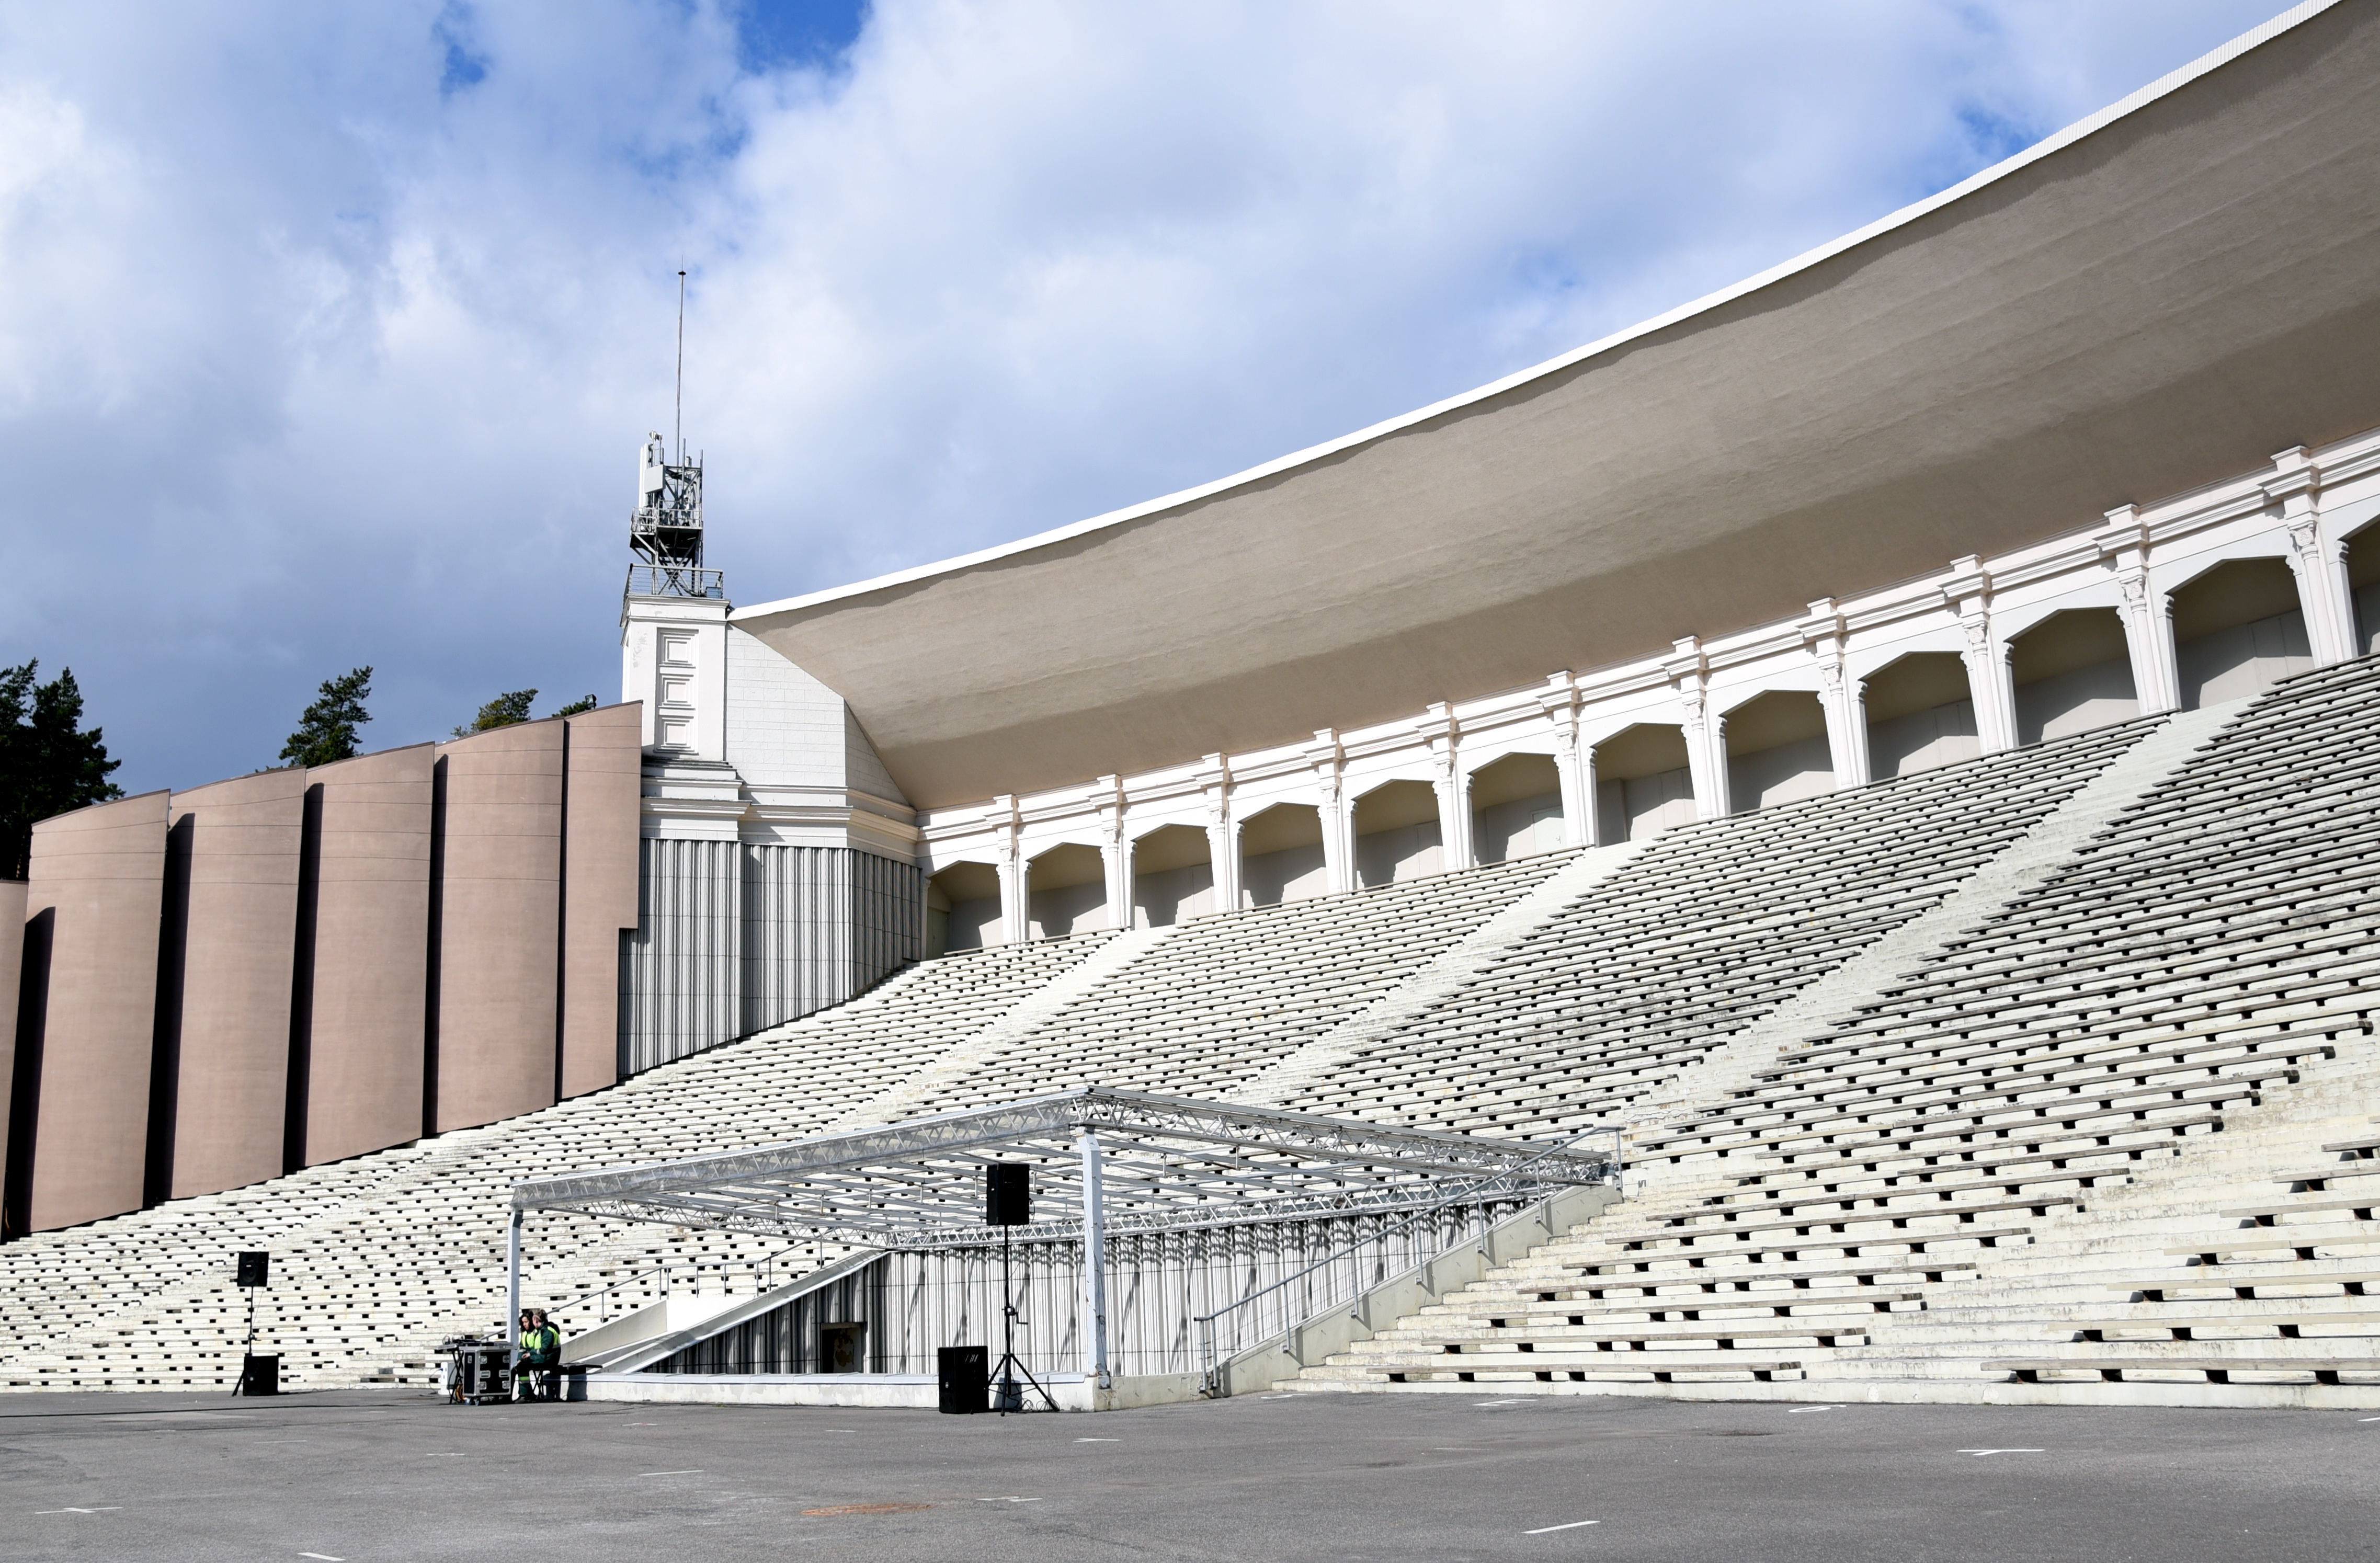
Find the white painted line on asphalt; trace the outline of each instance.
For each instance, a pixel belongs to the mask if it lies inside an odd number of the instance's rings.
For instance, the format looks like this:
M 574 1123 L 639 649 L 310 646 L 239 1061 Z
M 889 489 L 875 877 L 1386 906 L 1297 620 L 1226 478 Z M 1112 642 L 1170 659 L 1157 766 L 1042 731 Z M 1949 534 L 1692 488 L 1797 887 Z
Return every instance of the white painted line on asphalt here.
M 978 1498 L 974 1501 L 1019 1503 L 1043 1501 L 1039 1496 L 1011 1496 Z
M 1257 1397 L 1257 1399 L 1266 1400 L 1278 1400 L 1297 1398 L 1293 1393 L 1281 1393 Z
M 1519 1399 L 1507 1399 L 1482 1402 L 1475 1402 L 1475 1407 L 1480 1409 L 1508 1406 L 1522 1403 Z
M 1112 1442 L 1120 1442 L 1121 1438 L 1110 1437 L 1078 1437 L 1074 1442 L 1078 1443 Z
M 121 1506 L 103 1506 L 97 1508 L 67 1508 L 55 1510 L 41 1511 L 33 1511 L 38 1514 L 47 1515 L 57 1514 L 91 1514 L 102 1512 L 119 1511 Z
M 1956 1451 L 1980 1457 L 2006 1453 L 2031 1453 L 2046 1452 L 2040 1448 L 1962 1448 Z
M 468 1455 L 463 1452 L 430 1452 L 423 1454 L 420 1458 L 468 1458 Z
M 1599 1521 L 1590 1520 L 1549 1526 L 1523 1532 L 1524 1535 L 1543 1534 L 1599 1524 Z
M 2380 1422 L 2380 1417 L 2367 1417 L 2359 1420 L 2360 1422 L 2364 1423 Z
M 318 1563 L 345 1563 L 344 1559 L 326 1555 L 317 1554 L 310 1552 L 302 1552 L 298 1556 L 301 1557 L 318 1560 Z
M 1843 1405 L 1815 1405 L 1790 1409 L 1786 1414 L 1803 1414 L 1810 1412 L 1846 1409 Z
M 662 1471 L 638 1473 L 639 1478 L 667 1476 L 686 1474 L 702 1473 L 702 1468 L 692 1468 L 685 1470 Z

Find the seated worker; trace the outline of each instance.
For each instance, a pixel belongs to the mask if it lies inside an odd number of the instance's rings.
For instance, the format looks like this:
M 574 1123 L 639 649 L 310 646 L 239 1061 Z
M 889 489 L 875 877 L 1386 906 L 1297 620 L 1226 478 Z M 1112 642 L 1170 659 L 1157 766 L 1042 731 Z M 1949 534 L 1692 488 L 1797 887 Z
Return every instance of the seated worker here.
M 548 1322 L 543 1311 L 525 1308 L 521 1315 L 519 1342 L 520 1359 L 515 1380 L 515 1399 L 559 1399 L 558 1372 L 561 1340 L 559 1331 Z

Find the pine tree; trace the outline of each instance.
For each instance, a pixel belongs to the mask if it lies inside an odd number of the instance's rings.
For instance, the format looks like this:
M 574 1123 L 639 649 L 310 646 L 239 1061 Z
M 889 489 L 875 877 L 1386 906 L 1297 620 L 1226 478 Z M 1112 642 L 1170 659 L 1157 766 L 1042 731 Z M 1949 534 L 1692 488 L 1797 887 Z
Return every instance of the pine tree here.
M 301 767 L 320 766 L 352 757 L 358 752 L 358 729 L 371 720 L 364 703 L 370 694 L 371 666 L 366 664 L 340 677 L 322 682 L 317 699 L 304 709 L 298 731 L 292 733 L 279 755 L 281 759 Z
M 70 669 L 47 684 L 36 684 L 37 660 L 0 671 L 0 877 L 22 878 L 28 871 L 31 828 L 39 820 L 124 794 L 107 777 L 122 764 L 107 756 L 101 729 L 80 730 L 84 703 Z
M 530 721 L 530 707 L 538 692 L 535 688 L 500 694 L 480 707 L 472 722 L 453 729 L 453 736 L 460 738 L 504 726 L 518 724 Z

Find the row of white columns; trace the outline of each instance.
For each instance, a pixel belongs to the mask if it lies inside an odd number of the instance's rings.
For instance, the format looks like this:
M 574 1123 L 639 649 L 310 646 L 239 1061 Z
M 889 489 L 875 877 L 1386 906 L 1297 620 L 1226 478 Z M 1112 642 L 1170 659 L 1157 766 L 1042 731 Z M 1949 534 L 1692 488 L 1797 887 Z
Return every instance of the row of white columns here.
M 2334 665 L 2359 654 L 2344 539 L 2325 537 L 2317 507 L 2318 475 L 2298 449 L 2275 457 L 2277 474 L 2263 486 L 2280 514 L 2311 650 L 2318 665 Z M 2139 709 L 2143 716 L 2175 711 L 2182 703 L 2169 592 L 2152 592 L 2148 566 L 2150 538 L 2136 506 L 2110 511 L 2094 540 L 2113 569 Z M 1993 582 L 1979 557 L 1959 560 L 1940 593 L 1962 629 L 1962 651 L 1981 751 L 1990 755 L 2018 746 L 2019 732 L 2010 646 L 1993 624 Z M 1837 786 L 1864 785 L 1873 779 L 1864 685 L 1846 666 L 1847 626 L 1835 602 L 1820 601 L 1799 626 L 1816 666 L 1831 764 Z M 1710 660 L 1699 639 L 1678 640 L 1662 668 L 1676 697 L 1696 814 L 1706 820 L 1732 813 L 1725 713 L 1713 709 Z M 1552 732 L 1567 843 L 1575 847 L 1610 844 L 1599 815 L 1595 744 L 1581 741 L 1582 697 L 1568 672 L 1554 674 L 1537 695 Z M 1442 860 L 1449 869 L 1476 865 L 1469 771 L 1460 764 L 1460 724 L 1448 703 L 1436 703 L 1416 726 L 1434 772 Z M 1306 749 L 1322 834 L 1328 894 L 1357 889 L 1354 801 L 1344 794 L 1345 752 L 1335 731 L 1320 730 Z M 1237 907 L 1241 891 L 1240 824 L 1232 808 L 1232 776 L 1226 756 L 1207 755 L 1198 773 L 1216 906 Z M 1125 831 L 1126 799 L 1120 777 L 1102 777 L 1096 796 L 1110 926 L 1129 927 L 1134 890 L 1134 842 Z M 1014 797 L 995 800 L 1003 932 L 1013 941 L 1029 927 L 1027 866 L 1020 854 L 1023 824 Z M 1748 700 L 1759 689 L 1728 691 Z

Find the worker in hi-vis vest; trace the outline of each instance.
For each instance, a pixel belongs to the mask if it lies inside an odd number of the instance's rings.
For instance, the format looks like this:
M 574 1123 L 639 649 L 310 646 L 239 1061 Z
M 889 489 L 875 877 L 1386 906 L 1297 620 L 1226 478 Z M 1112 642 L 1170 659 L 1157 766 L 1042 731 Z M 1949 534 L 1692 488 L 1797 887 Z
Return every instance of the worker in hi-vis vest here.
M 518 1342 L 520 1357 L 515 1383 L 515 1399 L 558 1399 L 557 1375 L 561 1338 L 558 1329 L 550 1324 L 541 1310 L 526 1309 L 521 1313 Z

